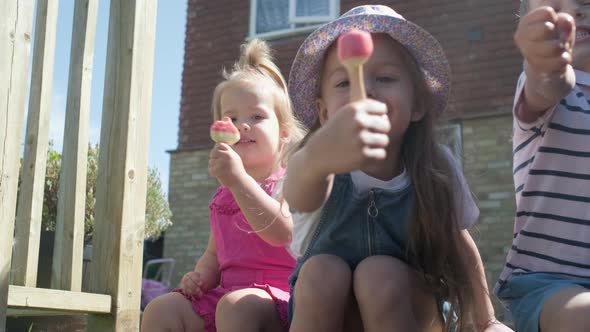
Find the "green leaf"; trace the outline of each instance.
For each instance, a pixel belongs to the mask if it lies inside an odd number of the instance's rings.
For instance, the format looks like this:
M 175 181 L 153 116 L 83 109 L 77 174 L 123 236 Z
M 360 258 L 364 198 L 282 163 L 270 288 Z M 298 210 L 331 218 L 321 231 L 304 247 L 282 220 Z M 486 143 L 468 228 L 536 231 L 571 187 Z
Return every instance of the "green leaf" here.
M 146 196 L 145 227 L 145 238 L 156 238 L 160 236 L 162 232 L 172 225 L 171 219 L 172 215 L 169 205 L 162 188 L 162 185 L 158 171 L 154 168 L 149 168 L 148 172 Z M 61 154 L 53 149 L 53 142 L 49 143 L 48 155 L 43 202 L 42 223 L 44 228 L 50 230 L 54 230 L 56 221 L 58 203 L 59 181 L 61 166 Z M 89 144 L 87 159 L 87 172 L 86 193 L 84 226 L 85 238 L 87 241 L 91 238 L 95 221 L 94 216 L 96 200 L 95 194 L 98 175 L 98 161 L 99 149 L 98 145 L 94 145 Z

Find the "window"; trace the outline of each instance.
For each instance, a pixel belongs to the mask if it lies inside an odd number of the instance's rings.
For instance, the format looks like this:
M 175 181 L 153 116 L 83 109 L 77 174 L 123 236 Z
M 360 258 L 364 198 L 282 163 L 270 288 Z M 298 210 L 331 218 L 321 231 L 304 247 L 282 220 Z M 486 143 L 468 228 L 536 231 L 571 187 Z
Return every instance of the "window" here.
M 250 17 L 250 37 L 257 37 L 266 38 L 281 37 L 302 32 L 308 32 L 315 29 L 320 25 L 336 18 L 339 13 L 339 0 L 251 0 Z

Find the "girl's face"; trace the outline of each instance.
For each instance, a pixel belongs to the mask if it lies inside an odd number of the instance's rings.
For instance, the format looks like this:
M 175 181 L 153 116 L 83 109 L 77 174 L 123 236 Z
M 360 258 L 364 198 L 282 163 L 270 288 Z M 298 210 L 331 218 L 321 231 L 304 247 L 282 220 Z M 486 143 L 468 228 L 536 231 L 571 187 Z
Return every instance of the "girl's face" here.
M 411 121 L 416 121 L 422 118 L 422 114 L 413 111 L 414 90 L 412 80 L 401 55 L 403 50 L 392 38 L 384 34 L 372 34 L 374 46 L 374 50 L 371 56 L 363 66 L 363 72 L 367 97 L 377 100 L 386 104 L 391 125 L 390 138 L 390 144 L 396 144 L 401 145 L 401 139 Z M 319 115 L 322 125 L 333 114 L 350 102 L 349 79 L 345 68 L 340 62 L 337 55 L 337 48 L 333 46 L 328 50 L 325 60 L 320 88 L 321 95 L 318 100 Z
M 563 12 L 569 14 L 574 18 L 576 25 L 576 35 L 573 53 L 573 67 L 579 69 L 590 72 L 590 0 L 529 0 L 530 7 L 529 12 L 541 6 L 550 6 L 557 12 Z
M 241 81 L 228 83 L 221 94 L 220 101 L 221 116 L 229 116 L 240 133 L 240 141 L 232 147 L 241 158 L 246 169 L 259 168 L 266 169 L 270 167 L 274 167 L 279 159 L 282 146 L 288 135 L 285 131 L 280 128 L 278 119 L 275 112 L 275 88 L 268 83 Z

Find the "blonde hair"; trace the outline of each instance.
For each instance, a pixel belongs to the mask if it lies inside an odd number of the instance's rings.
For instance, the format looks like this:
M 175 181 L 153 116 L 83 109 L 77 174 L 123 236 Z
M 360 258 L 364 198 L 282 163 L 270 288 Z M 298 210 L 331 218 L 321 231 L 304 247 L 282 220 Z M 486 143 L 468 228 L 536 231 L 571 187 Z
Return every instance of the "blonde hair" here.
M 212 111 L 214 120 L 220 120 L 222 116 L 221 103 L 221 97 L 225 88 L 229 83 L 238 82 L 247 82 L 253 84 L 259 84 L 263 82 L 275 88 L 274 98 L 275 102 L 274 108 L 281 130 L 285 130 L 289 136 L 288 146 L 299 142 L 305 134 L 305 127 L 295 118 L 291 101 L 288 92 L 286 82 L 279 69 L 273 61 L 273 57 L 269 46 L 265 41 L 258 39 L 254 39 L 241 45 L 241 54 L 239 59 L 233 66 L 231 71 L 223 69 L 222 74 L 223 80 L 216 87 L 213 94 L 212 107 Z M 288 147 L 283 147 L 283 155 L 288 149 Z M 284 160 L 284 156 L 280 159 Z

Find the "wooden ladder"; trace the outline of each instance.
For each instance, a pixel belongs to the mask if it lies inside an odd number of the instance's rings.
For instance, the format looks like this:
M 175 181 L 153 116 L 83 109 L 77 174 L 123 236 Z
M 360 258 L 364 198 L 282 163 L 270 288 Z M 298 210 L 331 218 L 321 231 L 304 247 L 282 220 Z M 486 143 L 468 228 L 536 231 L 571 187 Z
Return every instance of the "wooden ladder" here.
M 92 259 L 88 291 L 81 288 L 85 196 L 91 80 L 98 6 L 98 0 L 76 0 L 72 33 L 66 116 L 54 250 L 51 289 L 36 288 L 48 138 L 58 7 L 58 0 L 36 0 L 35 41 L 31 41 L 34 6 L 32 0 L 2 0 L 0 4 L 0 147 L 0 331 L 6 331 L 6 315 L 71 314 L 88 314 L 88 331 L 139 331 L 143 241 L 144 236 L 145 206 L 157 0 L 111 0 L 101 129 Z M 24 152 L 21 157 L 27 88 L 30 77 L 30 89 Z M 31 43 L 33 47 L 32 70 L 29 78 L 29 66 Z M 17 202 L 19 167 L 22 181 Z

